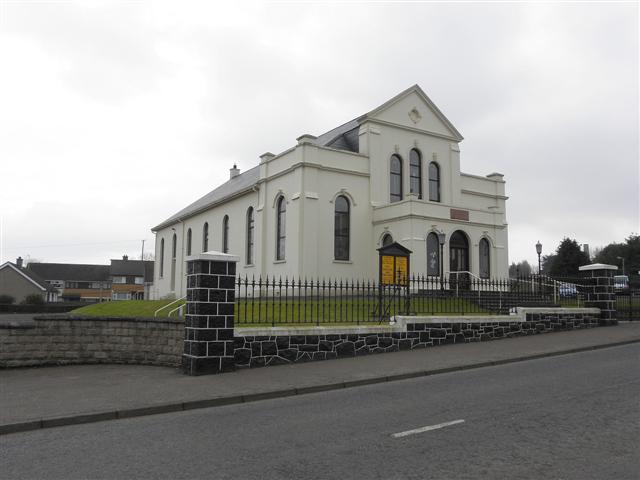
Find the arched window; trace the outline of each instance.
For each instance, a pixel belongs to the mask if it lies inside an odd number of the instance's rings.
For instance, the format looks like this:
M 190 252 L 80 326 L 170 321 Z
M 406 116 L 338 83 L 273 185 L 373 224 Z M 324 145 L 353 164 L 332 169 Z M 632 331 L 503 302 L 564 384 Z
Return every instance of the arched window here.
M 462 231 L 458 230 L 452 234 L 449 241 L 450 253 L 450 272 L 465 272 L 469 271 L 469 256 L 468 241 L 466 236 Z
M 387 233 L 387 234 L 384 235 L 382 239 L 382 247 L 392 244 L 394 240 L 393 239 L 392 235 Z
M 206 221 L 203 227 L 202 252 L 207 252 L 208 250 L 209 227 L 209 226 L 207 222 Z
M 246 250 L 246 265 L 252 265 L 254 261 L 253 259 L 254 253 L 253 254 L 254 246 L 254 214 L 253 207 L 249 207 L 247 211 L 247 227 Z
M 161 239 L 160 246 L 160 253 L 159 278 L 163 278 L 164 270 L 164 239 Z
M 440 170 L 438 164 L 434 162 L 430 162 L 429 167 L 429 200 L 432 201 L 440 202 Z
M 177 237 L 175 233 L 174 232 L 172 239 L 171 264 L 171 291 L 175 291 L 175 280 L 176 260 L 177 241 Z
M 479 243 L 479 274 L 480 278 L 490 278 L 490 244 L 486 238 L 482 238 Z
M 229 233 L 229 219 L 228 215 L 225 215 L 223 219 L 222 232 L 223 232 L 222 239 L 222 249 L 223 253 L 228 253 L 229 249 L 228 243 L 229 237 L 228 239 Z
M 189 256 L 191 255 L 192 251 L 192 246 L 191 248 L 192 242 L 192 231 L 190 227 L 187 232 L 187 238 L 186 243 L 187 241 L 186 250 L 186 255 Z
M 282 195 L 277 202 L 277 228 L 276 251 L 276 260 L 284 260 L 285 258 L 286 227 L 286 201 Z
M 410 153 L 410 193 L 418 196 L 418 198 L 422 199 L 422 181 L 421 158 L 420 153 L 416 149 L 412 149 Z
M 397 155 L 392 155 L 390 161 L 390 202 L 396 202 L 402 200 L 402 162 L 401 158 Z
M 440 248 L 438 236 L 436 233 L 432 232 L 427 235 L 427 275 L 432 276 L 440 276 Z
M 349 202 L 346 197 L 341 195 L 337 197 L 335 201 L 334 224 L 334 260 L 349 260 L 349 248 L 350 226 L 350 207 Z

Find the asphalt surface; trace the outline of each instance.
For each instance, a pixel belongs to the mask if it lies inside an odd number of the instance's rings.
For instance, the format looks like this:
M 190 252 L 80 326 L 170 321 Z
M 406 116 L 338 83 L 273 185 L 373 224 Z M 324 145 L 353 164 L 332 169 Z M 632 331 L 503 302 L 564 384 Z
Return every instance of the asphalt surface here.
M 639 374 L 640 344 L 623 346 L 381 384 L 236 405 L 20 433 L 0 437 L 2 448 L 2 478 L 14 479 L 137 478 L 206 478 L 237 479 L 324 478 L 551 479 L 637 479 L 640 471 Z M 394 439 L 392 434 L 453 421 L 459 422 L 441 428 Z
M 432 348 L 342 359 L 245 370 L 219 375 L 190 377 L 173 368 L 132 365 L 88 365 L 0 370 L 0 434 L 49 427 L 208 407 L 218 404 L 241 403 L 272 397 L 279 397 L 435 374 L 458 369 L 471 368 L 606 346 L 613 344 L 640 341 L 640 322 L 615 326 L 555 333 L 468 344 L 440 346 Z

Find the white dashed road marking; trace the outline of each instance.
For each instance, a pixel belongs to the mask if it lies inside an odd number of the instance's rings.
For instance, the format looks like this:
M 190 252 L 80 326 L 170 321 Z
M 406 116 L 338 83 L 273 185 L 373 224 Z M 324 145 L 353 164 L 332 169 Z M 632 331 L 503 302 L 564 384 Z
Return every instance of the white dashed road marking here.
M 462 419 L 454 420 L 455 421 L 446 422 L 434 425 L 422 427 L 417 429 L 410 430 L 392 434 L 391 437 L 395 438 L 399 438 L 411 435 L 422 433 L 429 431 L 438 429 L 457 424 L 466 422 Z

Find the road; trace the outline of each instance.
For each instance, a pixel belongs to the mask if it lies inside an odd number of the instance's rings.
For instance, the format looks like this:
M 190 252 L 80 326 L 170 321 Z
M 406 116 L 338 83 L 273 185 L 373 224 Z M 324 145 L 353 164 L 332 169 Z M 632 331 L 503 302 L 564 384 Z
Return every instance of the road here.
M 640 479 L 640 344 L 394 382 L 217 408 L 34 431 L 0 437 L 2 461 L 0 477 L 9 479 L 140 478 L 207 478 L 240 479 L 302 478 L 467 479 Z M 441 426 L 412 433 L 419 428 Z

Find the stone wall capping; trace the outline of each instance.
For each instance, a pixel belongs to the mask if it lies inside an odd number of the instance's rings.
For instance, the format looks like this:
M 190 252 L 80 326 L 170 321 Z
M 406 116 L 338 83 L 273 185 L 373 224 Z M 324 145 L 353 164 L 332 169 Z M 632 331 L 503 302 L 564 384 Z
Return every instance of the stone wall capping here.
M 235 331 L 235 335 L 240 337 L 263 336 L 281 336 L 314 335 L 369 334 L 385 333 L 404 332 L 405 330 L 401 325 L 361 325 L 359 326 L 310 326 L 288 327 L 236 327 Z
M 579 267 L 579 271 L 583 271 L 604 270 L 618 270 L 618 267 L 613 265 L 597 263 L 598 264 L 593 264 L 581 266 Z
M 236 255 L 227 254 L 222 252 L 216 251 L 206 251 L 208 252 L 198 253 L 186 257 L 185 261 L 200 261 L 198 260 L 207 261 L 234 262 L 240 262 L 240 257 Z

